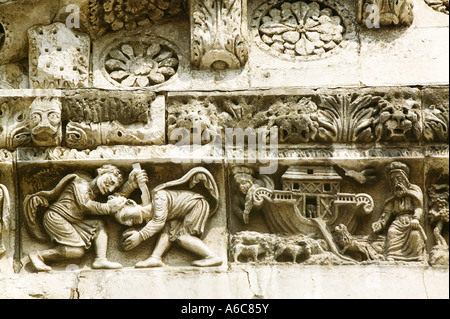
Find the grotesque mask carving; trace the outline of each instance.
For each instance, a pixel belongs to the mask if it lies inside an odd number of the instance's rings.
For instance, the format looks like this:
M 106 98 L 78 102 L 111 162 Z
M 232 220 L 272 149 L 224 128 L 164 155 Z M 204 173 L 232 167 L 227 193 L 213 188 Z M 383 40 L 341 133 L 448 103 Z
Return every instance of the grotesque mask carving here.
M 42 99 L 38 98 L 33 101 L 29 108 L 28 124 L 34 146 L 60 146 L 62 133 L 61 132 L 61 111 L 62 107 L 61 102 L 57 99 L 44 98 Z

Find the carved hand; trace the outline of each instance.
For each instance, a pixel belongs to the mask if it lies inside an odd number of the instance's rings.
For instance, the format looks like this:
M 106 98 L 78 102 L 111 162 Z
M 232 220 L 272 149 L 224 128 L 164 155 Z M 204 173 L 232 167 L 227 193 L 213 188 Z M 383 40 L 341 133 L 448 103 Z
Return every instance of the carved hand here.
M 381 231 L 383 227 L 383 226 L 382 222 L 378 221 L 372 224 L 372 229 L 374 233 L 377 233 Z
M 144 184 L 148 182 L 148 177 L 145 171 L 146 170 L 138 169 L 133 169 L 130 174 L 129 177 L 129 183 L 130 183 L 134 186 L 132 187 L 138 188 L 140 183 L 144 183 Z
M 418 219 L 414 218 L 411 221 L 411 229 L 416 230 L 418 230 L 420 227 L 420 223 Z
M 124 241 L 123 246 L 125 250 L 130 250 L 134 248 L 140 244 L 143 240 L 139 232 L 135 230 L 128 230 L 123 233 Z

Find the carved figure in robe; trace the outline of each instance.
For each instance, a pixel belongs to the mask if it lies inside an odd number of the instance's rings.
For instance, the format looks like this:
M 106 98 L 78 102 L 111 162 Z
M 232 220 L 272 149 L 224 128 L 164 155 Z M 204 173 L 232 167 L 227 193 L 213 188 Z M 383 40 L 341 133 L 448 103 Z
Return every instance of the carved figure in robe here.
M 235 212 L 242 220 L 245 224 L 249 224 L 249 215 L 252 210 L 260 208 L 262 203 L 256 203 L 254 200 L 254 193 L 258 188 L 262 187 L 270 189 L 274 189 L 274 184 L 272 179 L 265 175 L 261 175 L 257 178 L 253 177 L 253 171 L 251 168 L 243 166 L 237 166 L 232 169 L 233 177 L 240 191 L 244 196 L 244 201 L 241 196 L 236 199 Z
M 29 257 L 31 262 L 37 271 L 49 271 L 53 269 L 45 262 L 73 259 L 82 257 L 88 249 L 94 246 L 96 255 L 92 266 L 95 270 L 101 268 L 112 269 L 121 268 L 121 264 L 107 260 L 106 255 L 108 238 L 103 220 L 98 217 L 102 215 L 114 214 L 125 205 L 126 201 L 125 197 L 138 187 L 137 180 L 138 171 L 132 171 L 129 178 L 116 197 L 111 195 L 106 203 L 95 201 L 101 195 L 110 195 L 122 184 L 123 177 L 119 169 L 112 165 L 107 164 L 96 170 L 98 174 L 94 179 L 82 173 L 70 174 L 61 180 L 55 188 L 49 191 L 42 191 L 26 196 L 24 203 L 25 215 L 29 231 L 38 239 L 45 239 L 49 237 L 57 247 L 30 253 Z M 41 217 L 41 207 L 46 208 Z
M 387 228 L 387 236 L 384 249 L 387 261 L 424 261 L 426 257 L 425 246 L 426 236 L 423 227 L 423 193 L 419 186 L 410 183 L 409 178 L 409 168 L 404 162 L 393 162 L 387 166 L 392 192 L 388 197 L 384 205 L 383 212 L 378 221 L 372 223 L 372 229 L 374 233 L 378 233 Z
M 202 267 L 222 265 L 222 259 L 210 250 L 201 239 L 208 221 L 212 215 L 216 212 L 218 203 L 218 188 L 212 175 L 205 168 L 199 167 L 189 171 L 180 179 L 162 184 L 153 189 L 150 194 L 145 183 L 140 183 L 142 194 L 142 206 L 130 201 L 115 215 L 119 223 L 129 226 L 143 224 L 145 225 L 139 230 L 131 228 L 124 232 L 124 250 L 131 250 L 152 236 L 159 235 L 151 256 L 147 259 L 136 264 L 136 268 L 157 267 L 163 266 L 162 257 L 174 242 L 183 248 L 200 256 L 202 258 L 192 262 L 192 265 Z M 206 197 L 199 193 L 189 190 L 179 190 L 179 186 L 189 182 L 190 189 L 201 182 L 215 203 L 211 208 Z

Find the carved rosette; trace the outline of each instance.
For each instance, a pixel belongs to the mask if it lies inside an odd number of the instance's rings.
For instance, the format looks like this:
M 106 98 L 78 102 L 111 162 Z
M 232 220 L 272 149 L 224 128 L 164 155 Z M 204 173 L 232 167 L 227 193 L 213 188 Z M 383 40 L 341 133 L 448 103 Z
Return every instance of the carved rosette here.
M 138 41 L 121 43 L 109 50 L 105 57 L 104 64 L 106 77 L 113 85 L 121 87 L 149 87 L 161 84 L 167 81 L 177 72 L 178 62 L 178 57 L 174 50 L 167 44 L 160 41 L 156 40 L 151 42 L 142 42 Z
M 436 11 L 444 13 L 448 15 L 449 15 L 449 1 L 447 0 L 424 0 L 428 5 Z
M 191 15 L 191 61 L 192 65 L 200 69 L 237 69 L 243 66 L 246 62 L 248 58 L 248 49 L 244 34 L 245 17 L 243 11 L 247 4 L 245 0 L 194 0 L 189 2 Z
M 325 1 L 268 1 L 256 9 L 253 15 L 253 28 L 255 32 L 256 40 L 260 47 L 271 54 L 284 59 L 314 60 L 326 57 L 330 52 L 335 52 L 338 47 L 342 46 L 346 31 L 346 28 L 342 17 L 332 5 Z

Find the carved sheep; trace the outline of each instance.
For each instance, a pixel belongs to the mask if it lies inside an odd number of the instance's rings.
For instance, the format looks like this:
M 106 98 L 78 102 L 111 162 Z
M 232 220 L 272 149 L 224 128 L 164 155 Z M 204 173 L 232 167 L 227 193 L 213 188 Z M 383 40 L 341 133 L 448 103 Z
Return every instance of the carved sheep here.
M 303 259 L 308 259 L 311 254 L 311 248 L 304 240 L 300 240 L 293 242 L 281 242 L 277 244 L 273 256 L 275 261 L 279 256 L 284 255 L 290 256 L 292 258 L 292 262 L 296 262 L 298 258 L 302 255 Z
M 268 243 L 264 242 L 261 242 L 263 243 L 248 245 L 239 243 L 235 245 L 234 246 L 232 250 L 232 254 L 234 262 L 238 262 L 239 258 L 239 257 L 244 256 L 248 259 L 251 258 L 254 262 L 258 261 L 258 256 L 262 254 L 266 254 L 270 251 L 270 247 Z

